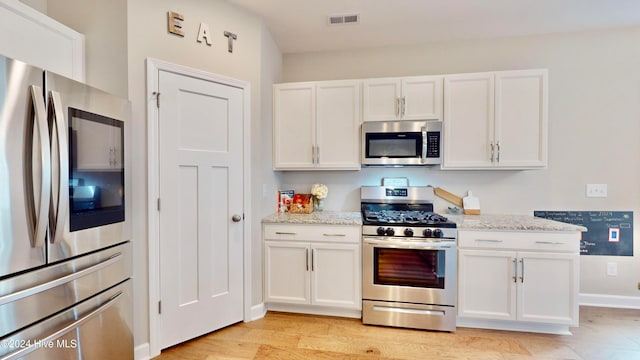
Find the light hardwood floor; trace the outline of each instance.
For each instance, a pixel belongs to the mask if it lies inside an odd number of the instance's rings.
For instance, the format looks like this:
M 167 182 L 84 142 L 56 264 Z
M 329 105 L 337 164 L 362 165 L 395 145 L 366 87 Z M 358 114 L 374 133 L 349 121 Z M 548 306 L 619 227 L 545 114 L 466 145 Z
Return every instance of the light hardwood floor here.
M 632 360 L 640 360 L 640 310 L 580 307 L 580 327 L 572 328 L 573 336 L 567 336 L 458 328 L 455 333 L 425 331 L 362 325 L 359 319 L 353 319 L 270 312 L 262 319 L 247 323 L 240 323 L 165 350 L 156 360 L 269 359 L 407 359 L 494 359 L 499 360 L 536 359 Z

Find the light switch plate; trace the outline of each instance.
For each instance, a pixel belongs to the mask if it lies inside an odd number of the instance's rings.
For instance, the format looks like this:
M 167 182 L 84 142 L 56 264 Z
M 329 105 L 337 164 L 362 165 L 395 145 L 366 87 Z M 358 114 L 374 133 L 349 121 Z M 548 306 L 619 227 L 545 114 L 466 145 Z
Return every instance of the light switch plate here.
M 587 184 L 586 187 L 586 197 L 607 197 L 607 184 Z

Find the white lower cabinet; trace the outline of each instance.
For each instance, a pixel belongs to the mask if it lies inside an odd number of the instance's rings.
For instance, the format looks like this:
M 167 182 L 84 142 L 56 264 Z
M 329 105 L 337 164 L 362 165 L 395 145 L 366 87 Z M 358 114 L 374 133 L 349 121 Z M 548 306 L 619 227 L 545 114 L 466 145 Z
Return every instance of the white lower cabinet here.
M 361 317 L 361 265 L 360 226 L 324 225 L 297 225 L 267 224 L 263 226 L 264 248 L 264 300 L 268 309 L 273 310 L 353 317 Z
M 578 326 L 579 247 L 580 233 L 505 232 L 459 231 L 459 280 L 458 303 L 458 326 L 462 326 L 555 333 L 569 333 L 568 326 Z

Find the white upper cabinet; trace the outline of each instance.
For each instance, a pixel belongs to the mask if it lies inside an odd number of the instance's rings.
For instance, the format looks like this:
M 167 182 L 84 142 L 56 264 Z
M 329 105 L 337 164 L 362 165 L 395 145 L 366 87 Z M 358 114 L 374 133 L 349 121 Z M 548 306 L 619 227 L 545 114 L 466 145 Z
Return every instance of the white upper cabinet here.
M 50 18 L 17 0 L 0 0 L 0 54 L 56 73 L 80 81 L 84 81 L 84 35 Z
M 548 84 L 547 70 L 523 70 L 486 73 L 461 74 L 444 76 L 444 154 L 443 169 L 521 169 L 544 168 L 547 164 Z
M 493 143 L 494 121 L 494 77 L 492 73 L 477 73 L 445 76 L 444 85 L 444 119 L 443 123 L 444 141 L 444 151 L 443 168 L 475 168 L 492 167 L 495 156 L 495 147 Z
M 359 170 L 359 131 L 361 120 L 361 81 L 331 81 L 278 84 L 274 86 L 274 170 Z
M 442 119 L 442 112 L 443 76 L 417 76 L 415 77 L 370 79 L 364 80 L 363 121 L 413 120 Z
M 499 158 L 497 162 L 497 166 L 513 168 L 539 168 L 547 166 L 548 112 L 548 75 L 546 70 L 528 70 L 526 71 L 508 71 L 496 73 L 495 119 L 496 129 L 495 135 Z

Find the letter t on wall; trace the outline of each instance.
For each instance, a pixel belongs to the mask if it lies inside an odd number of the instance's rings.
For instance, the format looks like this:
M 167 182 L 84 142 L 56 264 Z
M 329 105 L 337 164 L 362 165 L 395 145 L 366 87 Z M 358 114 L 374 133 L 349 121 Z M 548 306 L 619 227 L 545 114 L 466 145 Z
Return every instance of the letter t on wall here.
M 226 31 L 224 31 L 224 36 L 228 38 L 228 51 L 229 53 L 233 53 L 233 41 L 236 40 L 237 40 L 237 35 L 233 33 Z

